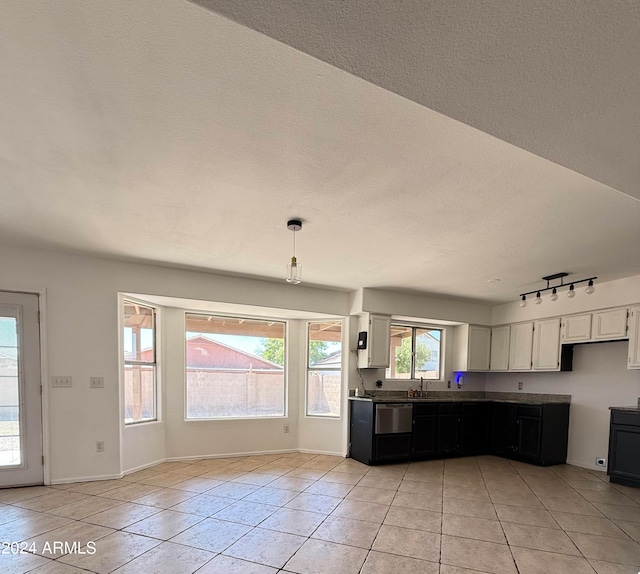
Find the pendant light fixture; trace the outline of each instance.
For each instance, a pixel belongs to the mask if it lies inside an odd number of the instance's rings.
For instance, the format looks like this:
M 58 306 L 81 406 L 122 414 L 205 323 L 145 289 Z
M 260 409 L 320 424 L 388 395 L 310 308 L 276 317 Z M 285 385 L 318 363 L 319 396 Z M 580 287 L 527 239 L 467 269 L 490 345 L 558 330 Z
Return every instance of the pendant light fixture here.
M 551 291 L 550 300 L 554 301 L 558 300 L 558 296 L 557 292 L 559 288 L 568 287 L 567 298 L 573 298 L 576 294 L 575 285 L 586 282 L 589 282 L 584 292 L 591 295 L 594 291 L 594 280 L 598 278 L 596 276 L 565 283 L 563 279 L 569 275 L 566 271 L 547 276 L 541 278 L 548 283 L 546 288 L 539 289 L 529 292 L 520 294 L 521 300 L 520 306 L 525 307 L 527 303 L 526 299 L 527 295 L 536 294 L 534 301 L 537 305 L 542 303 L 541 294 L 547 291 Z M 551 287 L 550 283 L 555 280 L 559 280 L 559 284 Z
M 300 263 L 298 263 L 295 253 L 295 235 L 297 231 L 301 230 L 302 226 L 301 220 L 295 219 L 287 221 L 287 229 L 293 232 L 293 254 L 289 263 L 287 264 L 286 281 L 293 284 L 299 284 L 301 281 L 302 267 Z

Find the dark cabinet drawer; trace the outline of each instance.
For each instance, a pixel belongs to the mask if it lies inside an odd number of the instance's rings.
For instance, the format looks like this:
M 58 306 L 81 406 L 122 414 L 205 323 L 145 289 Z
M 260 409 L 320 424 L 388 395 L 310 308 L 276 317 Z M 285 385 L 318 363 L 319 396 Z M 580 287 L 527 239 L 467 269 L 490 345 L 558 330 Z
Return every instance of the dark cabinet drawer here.
M 538 405 L 519 405 L 518 410 L 518 415 L 520 416 L 536 418 L 542 418 L 542 406 Z
M 437 415 L 439 407 L 438 403 L 414 403 L 413 410 L 414 416 L 427 415 Z
M 408 433 L 398 434 L 376 435 L 374 439 L 374 460 L 378 461 L 389 460 L 400 460 L 409 459 L 411 452 L 412 434 Z
M 611 423 L 614 424 L 619 425 L 636 426 L 640 427 L 640 413 L 626 412 L 616 411 L 612 411 L 611 418 Z
M 461 413 L 462 407 L 462 403 L 441 403 L 439 407 L 439 414 L 456 414 Z

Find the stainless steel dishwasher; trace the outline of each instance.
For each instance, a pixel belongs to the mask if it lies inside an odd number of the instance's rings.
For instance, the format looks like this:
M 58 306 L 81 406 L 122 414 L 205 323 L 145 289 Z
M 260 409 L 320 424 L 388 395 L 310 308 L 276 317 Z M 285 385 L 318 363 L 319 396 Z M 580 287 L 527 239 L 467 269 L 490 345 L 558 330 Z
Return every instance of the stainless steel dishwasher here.
M 412 404 L 408 403 L 390 403 L 386 404 L 375 404 L 375 434 L 384 434 L 407 433 L 412 432 Z

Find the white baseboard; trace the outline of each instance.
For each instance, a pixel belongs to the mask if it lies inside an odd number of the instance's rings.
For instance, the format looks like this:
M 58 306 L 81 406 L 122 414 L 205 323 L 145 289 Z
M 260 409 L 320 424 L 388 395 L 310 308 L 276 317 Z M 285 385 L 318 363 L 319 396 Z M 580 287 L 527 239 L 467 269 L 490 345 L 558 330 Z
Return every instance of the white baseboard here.
M 199 460 L 223 458 L 229 458 L 253 456 L 286 454 L 291 453 L 300 453 L 346 457 L 346 453 L 308 449 L 297 449 L 293 449 L 256 451 L 244 452 L 222 453 L 218 454 L 200 455 L 172 457 L 168 457 L 162 461 L 153 464 L 158 464 L 161 462 L 185 462 L 195 460 Z
M 131 469 L 123 470 L 123 477 L 130 474 L 153 467 L 159 464 L 168 460 L 168 459 L 164 458 L 138 466 Z
M 268 455 L 279 454 L 285 454 L 295 452 L 302 452 L 297 449 L 286 449 L 284 450 L 258 451 L 227 453 L 204 455 L 199 455 L 180 457 L 167 457 L 165 460 L 169 462 L 173 462 L 210 459 L 243 457 L 250 456 Z
M 287 449 L 283 450 L 259 451 L 229 453 L 205 455 L 186 456 L 178 457 L 168 457 L 129 469 L 125 470 L 120 474 L 97 476 L 68 478 L 55 480 L 51 480 L 51 485 L 74 483 L 75 482 L 88 482 L 104 480 L 120 479 L 130 474 L 156 466 L 164 462 L 185 462 L 195 460 L 242 457 L 251 456 L 299 453 L 336 456 L 346 458 L 346 453 L 308 449 Z
M 68 484 L 78 482 L 89 482 L 106 480 L 121 479 L 123 476 L 123 474 L 114 474 L 110 475 L 94 476 L 84 477 L 80 477 L 70 478 L 51 480 L 51 485 Z
M 295 452 L 298 452 L 308 454 L 326 455 L 331 456 L 335 456 L 345 458 L 347 457 L 347 452 L 323 451 L 311 449 L 299 449 Z
M 605 467 L 600 467 L 595 465 L 585 464 L 580 462 L 569 460 L 565 462 L 570 465 L 591 470 L 599 471 L 605 473 L 606 473 L 607 468 Z

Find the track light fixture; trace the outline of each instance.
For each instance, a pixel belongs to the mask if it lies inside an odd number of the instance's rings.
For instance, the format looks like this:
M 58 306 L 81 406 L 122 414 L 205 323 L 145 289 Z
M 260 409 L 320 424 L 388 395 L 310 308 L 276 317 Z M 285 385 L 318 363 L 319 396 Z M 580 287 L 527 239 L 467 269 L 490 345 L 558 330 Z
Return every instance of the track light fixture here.
M 557 289 L 564 287 L 568 287 L 567 295 L 568 299 L 576 296 L 575 285 L 586 282 L 589 282 L 584 292 L 591 295 L 594 291 L 594 281 L 597 277 L 591 277 L 579 280 L 564 283 L 564 278 L 570 274 L 563 272 L 543 277 L 542 280 L 547 282 L 546 288 L 539 289 L 529 292 L 520 294 L 521 300 L 520 307 L 526 307 L 527 303 L 526 297 L 535 293 L 536 296 L 534 301 L 537 305 L 542 303 L 541 293 L 551 290 L 550 300 L 555 302 L 558 298 Z M 555 280 L 561 281 L 553 287 L 550 283 Z

